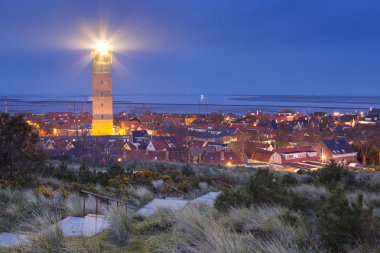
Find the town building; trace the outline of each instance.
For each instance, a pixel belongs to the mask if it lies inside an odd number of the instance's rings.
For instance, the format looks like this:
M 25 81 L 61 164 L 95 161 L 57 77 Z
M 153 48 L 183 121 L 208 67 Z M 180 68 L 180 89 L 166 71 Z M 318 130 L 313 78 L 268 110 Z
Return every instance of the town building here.
M 353 147 L 348 143 L 346 139 L 339 138 L 341 139 L 335 139 L 321 140 L 317 146 L 317 150 L 318 154 L 321 158 L 322 162 L 328 162 L 331 160 L 335 160 L 337 163 L 345 165 L 351 162 L 356 162 L 357 160 L 357 153 Z

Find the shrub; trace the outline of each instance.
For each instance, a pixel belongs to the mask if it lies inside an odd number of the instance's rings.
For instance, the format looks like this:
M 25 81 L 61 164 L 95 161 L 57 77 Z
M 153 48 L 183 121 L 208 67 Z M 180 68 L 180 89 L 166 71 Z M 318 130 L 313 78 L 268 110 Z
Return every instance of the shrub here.
M 187 164 L 188 165 L 183 166 L 181 172 L 184 175 L 188 177 L 194 176 L 195 174 L 194 170 L 192 169 L 191 165 Z
M 34 190 L 35 193 L 38 194 L 42 195 L 46 197 L 50 198 L 54 196 L 54 192 L 50 187 L 40 186 L 38 188 L 37 186 Z
M 167 232 L 171 231 L 174 221 L 173 217 L 175 216 L 174 212 L 168 209 L 160 208 L 158 208 L 155 213 L 151 216 L 143 220 L 143 222 L 136 224 L 135 229 L 136 233 L 141 235 L 154 234 L 158 232 Z
M 291 174 L 288 174 L 284 175 L 284 176 L 280 178 L 280 182 L 282 185 L 289 186 L 293 186 L 298 184 L 298 181 L 296 177 Z
M 279 193 L 283 190 L 280 186 L 278 179 L 274 178 L 273 174 L 268 171 L 270 170 L 265 169 L 261 169 L 257 171 L 255 176 L 251 177 L 247 186 L 247 191 L 252 197 L 253 202 L 258 203 L 267 203 L 276 202 L 277 199 L 279 199 Z
M 335 250 L 342 250 L 342 245 L 359 240 L 363 237 L 361 224 L 363 224 L 362 215 L 362 195 L 358 197 L 357 203 L 350 205 L 345 195 L 339 189 L 335 191 L 321 208 L 319 213 L 320 223 L 320 230 L 322 238 L 326 246 Z
M 214 206 L 220 211 L 226 210 L 230 207 L 248 207 L 253 204 L 276 204 L 285 206 L 291 209 L 300 209 L 304 210 L 313 208 L 312 202 L 301 195 L 296 193 L 288 188 L 288 185 L 281 182 L 282 180 L 275 177 L 269 171 L 264 169 L 265 170 L 258 170 L 255 176 L 252 176 L 247 184 L 239 190 L 232 190 L 230 189 L 223 192 L 217 199 Z
M 90 171 L 90 169 L 84 164 L 79 168 L 79 172 L 78 177 L 80 182 L 83 183 L 96 183 L 96 177 L 97 177 L 96 173 Z
M 251 197 L 246 191 L 242 190 L 227 189 L 218 196 L 214 204 L 216 209 L 220 211 L 224 212 L 228 211 L 231 207 L 249 207 L 252 203 L 252 199 Z
M 114 177 L 119 176 L 125 174 L 125 172 L 123 171 L 125 171 L 123 167 L 117 164 L 115 164 L 111 166 L 108 170 L 108 172 L 107 172 L 110 177 Z
M 344 184 L 343 185 L 343 187 L 351 187 L 353 186 L 355 182 L 355 178 L 353 174 L 346 170 L 342 166 L 338 164 L 333 160 L 332 160 L 320 171 L 319 175 L 319 179 L 321 183 L 330 188 L 335 188 L 339 185 L 338 183 Z

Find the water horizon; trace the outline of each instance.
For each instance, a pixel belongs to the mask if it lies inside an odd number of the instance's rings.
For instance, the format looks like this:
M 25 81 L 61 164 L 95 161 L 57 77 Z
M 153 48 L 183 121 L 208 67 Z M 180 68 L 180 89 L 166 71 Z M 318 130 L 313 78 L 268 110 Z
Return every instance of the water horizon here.
M 135 113 L 139 114 L 145 111 L 151 111 L 161 113 L 201 113 L 206 114 L 212 112 L 232 112 L 240 115 L 251 111 L 261 111 L 265 113 L 272 113 L 287 109 L 303 113 L 309 113 L 317 111 L 329 112 L 330 113 L 337 111 L 344 113 L 355 113 L 363 111 L 368 111 L 371 107 L 376 108 L 380 108 L 380 95 L 284 95 L 218 94 L 172 93 L 133 93 L 129 94 L 117 94 L 113 95 L 113 106 L 115 114 L 120 112 Z M 84 111 L 91 112 L 91 96 L 86 94 L 8 94 L 6 95 L 0 95 L 0 111 L 5 111 L 5 107 L 10 114 L 28 112 L 42 114 L 53 111 L 71 111 L 77 113 Z

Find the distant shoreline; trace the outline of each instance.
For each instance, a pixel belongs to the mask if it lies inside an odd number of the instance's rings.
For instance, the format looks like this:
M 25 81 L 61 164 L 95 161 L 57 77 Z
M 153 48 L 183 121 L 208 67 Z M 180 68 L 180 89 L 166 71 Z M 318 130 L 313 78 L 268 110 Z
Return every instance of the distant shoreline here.
M 354 113 L 362 111 L 368 111 L 369 107 L 380 108 L 380 96 L 337 96 L 299 95 L 204 95 L 204 99 L 200 99 L 199 95 L 195 94 L 186 94 L 182 95 L 168 94 L 130 94 L 128 95 L 114 95 L 114 113 L 124 112 L 131 113 L 141 113 L 145 111 L 152 111 L 160 113 L 199 113 L 206 114 L 212 112 L 230 112 L 238 114 L 242 114 L 252 111 L 261 111 L 265 113 L 273 113 L 285 109 L 289 109 L 304 113 L 309 113 L 317 111 L 322 111 L 330 113 L 337 111 L 344 113 Z M 39 113 L 46 113 L 52 111 L 74 111 L 78 113 L 84 110 L 85 111 L 91 112 L 91 104 L 90 97 L 86 96 L 44 95 L 36 96 L 20 95 L 14 95 L 12 96 L 0 96 L 0 111 L 4 111 L 6 106 L 10 113 L 26 112 Z

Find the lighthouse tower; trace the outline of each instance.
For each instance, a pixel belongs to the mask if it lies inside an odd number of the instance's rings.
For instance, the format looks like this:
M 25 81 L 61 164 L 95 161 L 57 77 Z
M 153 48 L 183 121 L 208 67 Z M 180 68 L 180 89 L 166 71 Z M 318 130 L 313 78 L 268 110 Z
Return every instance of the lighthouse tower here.
M 98 136 L 101 135 L 114 135 L 113 117 L 112 96 L 112 53 L 107 43 L 103 41 L 98 43 L 96 47 L 92 52 L 92 112 L 93 116 L 92 123 L 92 135 Z

